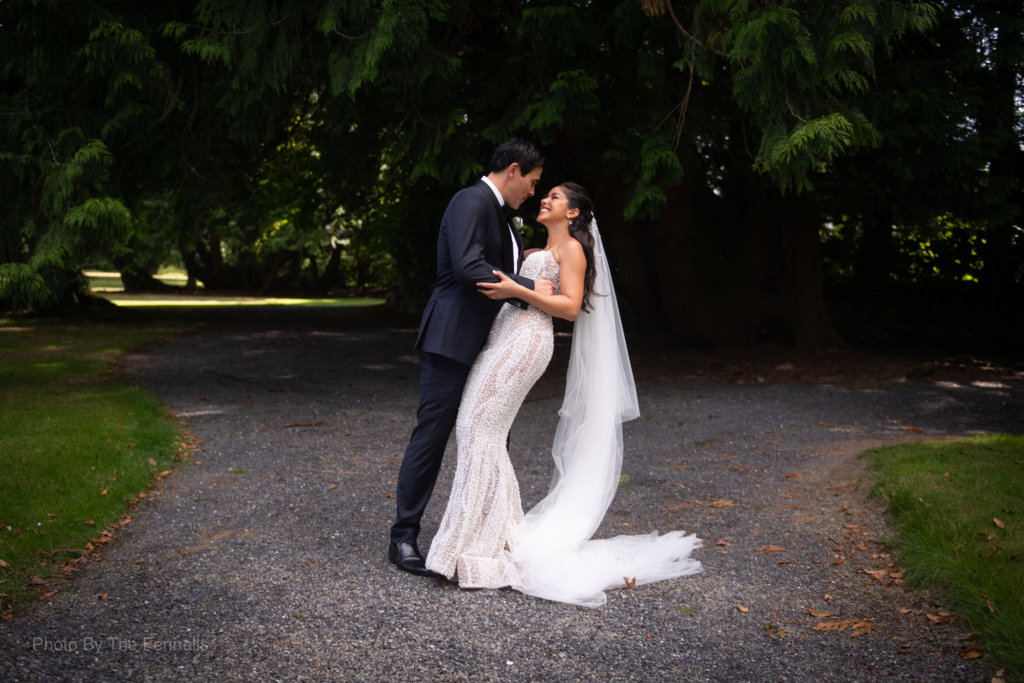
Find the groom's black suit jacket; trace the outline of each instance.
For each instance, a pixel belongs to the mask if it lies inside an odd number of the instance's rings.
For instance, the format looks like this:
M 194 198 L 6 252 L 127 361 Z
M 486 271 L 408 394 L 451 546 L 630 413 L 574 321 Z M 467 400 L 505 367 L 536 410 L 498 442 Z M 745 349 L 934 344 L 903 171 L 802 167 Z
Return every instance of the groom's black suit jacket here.
M 416 344 L 418 350 L 443 356 L 471 366 L 485 343 L 491 326 L 504 302 L 523 307 L 527 304 L 515 299 L 494 301 L 477 291 L 476 282 L 499 282 L 492 271 L 500 270 L 523 286 L 533 290 L 535 282 L 514 272 L 512 242 L 514 233 L 522 264 L 523 240 L 515 230 L 510 231 L 508 219 L 492 190 L 482 179 L 476 184 L 460 191 L 452 199 L 442 219 L 437 246 L 437 274 L 434 289 L 424 311 Z

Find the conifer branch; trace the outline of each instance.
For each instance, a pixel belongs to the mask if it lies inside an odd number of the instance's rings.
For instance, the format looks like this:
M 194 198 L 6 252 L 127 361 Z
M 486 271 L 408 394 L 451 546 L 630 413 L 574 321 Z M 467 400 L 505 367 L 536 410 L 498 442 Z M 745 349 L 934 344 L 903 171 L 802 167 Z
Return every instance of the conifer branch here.
M 671 0 L 665 0 L 665 5 L 672 20 L 682 34 L 696 43 L 703 46 L 702 42 L 694 36 L 688 33 L 676 16 Z M 695 13 L 696 15 L 696 8 Z
M 687 90 L 683 100 L 680 106 L 680 113 L 673 141 L 673 152 L 678 148 L 685 122 L 685 118 L 689 100 L 692 92 L 695 70 L 695 60 L 696 44 L 694 44 L 691 50 L 691 63 L 690 76 Z
M 364 33 L 363 35 L 353 37 L 342 33 L 336 29 L 331 28 L 332 32 L 346 39 L 351 40 L 357 40 L 367 37 L 365 36 L 369 34 Z

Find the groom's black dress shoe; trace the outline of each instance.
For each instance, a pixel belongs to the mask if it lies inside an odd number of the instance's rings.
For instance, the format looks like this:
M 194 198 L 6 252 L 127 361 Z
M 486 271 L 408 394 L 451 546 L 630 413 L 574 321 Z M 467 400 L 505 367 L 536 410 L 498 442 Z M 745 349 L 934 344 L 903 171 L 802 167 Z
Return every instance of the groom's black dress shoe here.
M 416 543 L 390 543 L 388 553 L 388 559 L 400 569 L 413 574 L 426 576 L 433 574 L 425 566 L 425 560 Z

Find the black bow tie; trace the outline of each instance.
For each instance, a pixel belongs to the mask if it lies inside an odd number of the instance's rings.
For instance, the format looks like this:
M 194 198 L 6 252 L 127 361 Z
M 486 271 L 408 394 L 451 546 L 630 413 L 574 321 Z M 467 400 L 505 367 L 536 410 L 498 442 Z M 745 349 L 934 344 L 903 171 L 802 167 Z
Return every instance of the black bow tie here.
M 509 205 L 505 204 L 504 203 L 501 207 L 504 212 L 510 220 L 513 216 L 512 209 L 510 209 Z

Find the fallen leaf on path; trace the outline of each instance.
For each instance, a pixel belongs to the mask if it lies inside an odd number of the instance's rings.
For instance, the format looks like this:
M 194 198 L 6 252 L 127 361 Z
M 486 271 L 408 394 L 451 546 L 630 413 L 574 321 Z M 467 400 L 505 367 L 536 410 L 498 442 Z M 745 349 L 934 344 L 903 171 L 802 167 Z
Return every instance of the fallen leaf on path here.
M 845 562 L 845 558 L 844 557 L 840 557 L 832 561 L 833 566 L 834 565 L 840 565 L 844 563 Z
M 758 551 L 767 553 L 778 552 L 788 552 L 786 549 L 779 546 L 773 545 L 763 546 L 755 550 Z
M 851 630 L 850 636 L 854 637 L 867 634 L 878 630 L 874 627 L 874 620 L 839 620 L 841 621 L 822 622 L 814 626 L 812 630 L 819 631 L 831 631 L 840 632 L 850 628 Z
M 929 613 L 925 615 L 932 624 L 952 623 L 952 618 L 950 614 L 942 612 L 937 613 L 939 614 L 935 614 Z
M 707 506 L 714 507 L 733 507 L 737 505 L 734 501 L 726 499 L 713 499 Z
M 57 592 L 55 591 L 49 591 L 42 594 L 39 598 L 40 600 L 44 600 L 52 596 Z
M 873 632 L 877 632 L 878 630 L 874 625 L 874 620 L 867 620 L 854 625 L 853 630 L 849 637 L 855 637 L 872 633 Z
M 630 579 L 627 577 L 623 577 L 624 583 L 625 581 L 626 588 L 631 590 L 636 588 L 636 578 Z
M 829 612 L 821 611 L 816 610 L 808 608 L 805 613 L 819 619 L 837 616 L 834 614 Z
M 773 623 L 769 623 L 764 625 L 764 631 L 767 636 L 774 639 L 776 638 L 783 639 L 789 633 L 790 629 L 781 629 Z
M 900 614 L 903 614 L 912 613 L 914 610 L 907 608 L 901 608 L 899 611 Z
M 98 595 L 94 596 L 101 600 L 107 600 L 108 596 L 108 594 L 102 593 L 100 594 L 96 594 Z
M 726 542 L 723 540 L 718 540 L 715 545 L 722 546 L 731 546 L 731 544 Z
M 869 570 L 861 569 L 859 573 L 864 573 L 871 576 L 880 582 L 884 582 L 887 576 L 888 572 L 885 570 Z
M 749 611 L 750 610 L 746 607 L 741 605 L 736 605 L 736 608 L 742 613 L 748 613 Z
M 45 579 L 38 575 L 34 575 L 29 579 L 29 583 L 36 585 L 48 585 Z
M 386 495 L 385 493 L 385 497 L 390 499 L 394 499 L 395 497 L 393 493 L 387 493 Z
M 823 598 L 826 601 L 830 601 L 833 599 L 831 595 L 827 594 L 825 594 Z
M 786 480 L 802 479 L 802 475 L 798 472 L 793 472 L 786 475 Z
M 993 518 L 993 523 L 994 521 L 995 525 L 1001 529 L 1005 528 L 1003 522 L 997 518 Z
M 960 656 L 965 659 L 970 660 L 981 658 L 983 655 L 983 651 L 981 647 L 975 646 L 961 648 L 959 651 Z

